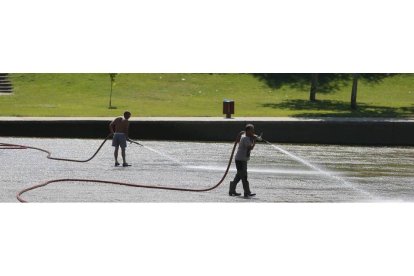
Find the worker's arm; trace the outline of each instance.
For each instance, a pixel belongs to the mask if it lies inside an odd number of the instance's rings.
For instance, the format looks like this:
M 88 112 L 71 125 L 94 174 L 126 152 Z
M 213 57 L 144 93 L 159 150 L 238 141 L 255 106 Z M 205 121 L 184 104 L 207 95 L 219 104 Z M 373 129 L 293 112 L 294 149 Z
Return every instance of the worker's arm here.
M 109 128 L 110 134 L 114 134 L 115 129 L 115 125 L 116 125 L 119 118 L 115 118 L 109 125 Z
M 241 131 L 238 135 L 236 139 L 237 143 L 239 143 L 243 134 L 245 133 L 245 131 Z
M 252 139 L 253 141 L 249 148 L 250 148 L 251 151 L 255 146 L 256 140 L 257 139 Z
M 128 121 L 126 127 L 125 131 L 125 135 L 128 140 L 129 140 L 129 123 Z
M 114 122 L 116 121 L 112 121 L 109 125 L 109 128 L 110 134 L 114 134 Z
M 261 139 L 261 134 L 260 136 L 256 135 L 254 135 L 252 145 L 251 143 L 250 150 L 251 150 L 255 147 L 256 141 L 263 141 L 262 137 Z

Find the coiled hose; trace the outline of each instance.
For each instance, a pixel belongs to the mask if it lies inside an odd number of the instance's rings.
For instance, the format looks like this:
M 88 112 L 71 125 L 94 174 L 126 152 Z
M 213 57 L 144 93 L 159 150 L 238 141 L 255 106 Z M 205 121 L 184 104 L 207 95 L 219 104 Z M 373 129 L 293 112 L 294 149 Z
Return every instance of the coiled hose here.
M 97 183 L 117 185 L 124 186 L 140 188 L 154 189 L 169 190 L 177 191 L 196 192 L 204 192 L 212 190 L 218 187 L 223 182 L 227 175 L 230 168 L 231 164 L 237 144 L 239 140 L 237 138 L 234 143 L 233 147 L 228 163 L 227 167 L 222 177 L 217 184 L 211 187 L 202 189 L 194 189 L 174 187 L 147 185 L 131 183 L 112 181 L 93 179 L 64 178 L 60 179 L 49 180 L 33 186 L 24 189 L 18 192 L 16 198 L 23 203 L 28 202 L 22 198 L 22 195 L 27 192 L 33 190 L 46 186 L 53 183 L 64 182 L 80 182 Z M 74 162 L 87 162 L 93 159 L 101 149 L 105 143 L 112 135 L 108 135 L 101 144 L 94 154 L 89 158 L 85 160 L 80 160 L 61 158 L 52 157 L 50 152 L 44 149 L 36 147 L 14 144 L 0 143 L 0 149 L 33 149 L 41 151 L 47 153 L 47 158 L 52 160 Z

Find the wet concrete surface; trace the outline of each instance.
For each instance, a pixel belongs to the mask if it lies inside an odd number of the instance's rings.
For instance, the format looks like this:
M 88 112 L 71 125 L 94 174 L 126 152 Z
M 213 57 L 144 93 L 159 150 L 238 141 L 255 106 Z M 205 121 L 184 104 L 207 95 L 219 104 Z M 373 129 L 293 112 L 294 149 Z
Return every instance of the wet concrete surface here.
M 95 183 L 68 182 L 56 183 L 25 193 L 22 197 L 30 202 L 238 202 L 243 203 L 276 202 L 392 202 L 414 201 L 414 147 L 363 147 L 349 146 L 277 144 L 281 149 L 295 156 L 293 157 L 269 145 L 259 143 L 253 151 L 249 163 L 249 176 L 251 191 L 257 193 L 255 198 L 228 197 L 228 186 L 235 174 L 235 167 L 233 161 L 229 174 L 221 186 L 211 191 L 205 192 L 192 192 L 172 191 L 127 187 Z M 16 195 L 19 191 L 47 180 L 62 178 L 82 178 L 119 181 L 138 184 L 187 188 L 207 188 L 216 184 L 221 178 L 225 170 L 232 148 L 232 143 L 217 143 L 141 141 L 146 147 L 128 144 L 127 153 L 127 161 L 133 165 L 126 168 L 114 166 L 113 149 L 108 141 L 92 161 L 85 163 L 64 162 L 47 159 L 45 153 L 30 149 L 0 150 L 0 202 L 17 202 Z M 86 159 L 94 153 L 102 141 L 98 139 L 56 139 L 0 137 L 0 143 L 20 144 L 42 148 L 51 151 L 54 157 L 81 159 Z M 237 190 L 242 193 L 242 184 L 239 183 Z

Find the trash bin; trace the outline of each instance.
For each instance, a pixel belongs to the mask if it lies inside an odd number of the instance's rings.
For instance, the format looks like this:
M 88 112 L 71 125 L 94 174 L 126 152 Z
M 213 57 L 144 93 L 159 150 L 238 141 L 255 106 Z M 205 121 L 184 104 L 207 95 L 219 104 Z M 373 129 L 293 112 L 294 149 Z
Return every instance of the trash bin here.
M 235 101 L 226 99 L 224 100 L 223 101 L 223 114 L 226 114 L 226 118 L 231 118 L 231 114 L 234 114 L 234 102 Z

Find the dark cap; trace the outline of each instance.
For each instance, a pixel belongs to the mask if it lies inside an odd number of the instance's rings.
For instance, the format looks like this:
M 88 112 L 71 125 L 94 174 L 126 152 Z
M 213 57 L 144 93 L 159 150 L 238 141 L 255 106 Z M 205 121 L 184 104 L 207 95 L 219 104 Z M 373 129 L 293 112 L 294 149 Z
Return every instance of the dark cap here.
M 254 125 L 252 124 L 247 124 L 245 128 L 246 132 L 247 131 L 251 129 L 255 130 L 254 129 Z

